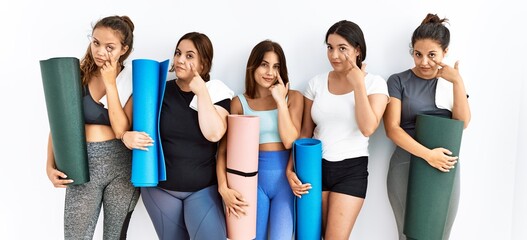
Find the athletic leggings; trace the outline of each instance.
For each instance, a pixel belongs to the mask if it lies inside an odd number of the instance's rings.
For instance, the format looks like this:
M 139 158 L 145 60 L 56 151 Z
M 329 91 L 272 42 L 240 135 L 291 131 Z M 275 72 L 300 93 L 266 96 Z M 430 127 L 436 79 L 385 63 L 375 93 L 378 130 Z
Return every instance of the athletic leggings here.
M 197 240 L 226 240 L 225 216 L 220 196 L 216 184 L 195 192 L 184 192 L 172 191 L 156 187 L 146 187 L 141 189 L 143 202 L 152 221 L 157 234 L 160 240 L 186 240 L 190 239 Z
M 290 152 L 289 150 L 281 151 L 259 151 L 258 181 L 257 208 L 257 223 L 256 240 L 277 239 L 292 239 L 293 231 L 294 196 L 286 177 L 286 168 Z M 267 236 L 269 233 L 269 239 Z
M 389 200 L 393 211 L 394 212 L 397 225 L 399 237 L 400 240 L 405 240 L 407 239 L 403 232 L 404 226 L 404 221 L 408 181 L 410 161 L 411 156 L 407 151 L 397 146 L 391 158 L 387 179 L 387 187 Z M 448 212 L 446 225 L 444 230 L 443 239 L 449 239 L 451 229 L 457 212 L 460 192 L 460 169 L 457 169 Z M 455 168 L 459 168 L 459 163 L 457 163 Z
M 94 232 L 102 205 L 104 214 L 103 239 L 108 240 L 125 239 L 128 226 L 132 212 L 139 198 L 139 189 L 134 187 L 130 182 L 131 172 L 131 151 L 125 147 L 120 140 L 115 139 L 113 140 L 98 142 L 88 142 L 87 147 L 90 181 L 80 185 L 70 185 L 66 190 L 64 220 L 64 235 L 65 239 L 84 239 L 89 240 L 93 239 Z

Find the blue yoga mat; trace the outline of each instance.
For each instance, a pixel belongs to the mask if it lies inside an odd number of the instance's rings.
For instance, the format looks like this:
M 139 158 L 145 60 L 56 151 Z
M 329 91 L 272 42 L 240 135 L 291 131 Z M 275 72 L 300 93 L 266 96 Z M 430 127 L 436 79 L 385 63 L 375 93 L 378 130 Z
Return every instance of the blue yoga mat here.
M 132 61 L 133 77 L 133 130 L 146 132 L 154 141 L 153 146 L 148 147 L 148 151 L 134 149 L 132 153 L 132 172 L 131 181 L 134 186 L 139 187 L 155 187 L 161 181 L 166 180 L 166 169 L 159 131 L 159 122 L 161 107 L 165 90 L 168 71 L 169 59 L 162 62 L 146 59 L 137 59 Z
M 61 58 L 53 58 L 40 61 L 41 72 L 50 129 L 53 145 L 53 152 L 57 169 L 65 173 L 69 178 L 74 180 L 73 185 L 82 184 L 89 181 L 89 171 L 87 155 L 87 149 L 82 101 L 82 86 L 80 74 L 80 66 L 79 59 L 72 57 L 63 57 Z
M 310 183 L 312 187 L 308 194 L 302 195 L 302 197 L 296 199 L 296 239 L 307 240 L 313 239 L 316 240 L 321 240 L 322 212 L 322 144 L 320 140 L 308 138 L 303 138 L 295 141 L 293 145 L 293 153 L 295 170 L 298 177 L 302 183 Z

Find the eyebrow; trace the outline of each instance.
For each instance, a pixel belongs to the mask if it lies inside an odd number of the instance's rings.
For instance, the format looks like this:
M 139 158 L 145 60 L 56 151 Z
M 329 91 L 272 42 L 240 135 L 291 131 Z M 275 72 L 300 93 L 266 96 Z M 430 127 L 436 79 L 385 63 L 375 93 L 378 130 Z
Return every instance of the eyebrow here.
M 342 44 L 338 44 L 335 46 L 347 46 L 345 47 L 349 46 L 349 45 L 345 43 L 340 43 Z M 332 44 L 331 43 L 327 43 L 328 46 L 332 46 Z
M 190 50 L 185 53 L 192 53 L 197 54 L 192 50 Z M 181 53 L 183 52 L 178 48 L 175 50 Z

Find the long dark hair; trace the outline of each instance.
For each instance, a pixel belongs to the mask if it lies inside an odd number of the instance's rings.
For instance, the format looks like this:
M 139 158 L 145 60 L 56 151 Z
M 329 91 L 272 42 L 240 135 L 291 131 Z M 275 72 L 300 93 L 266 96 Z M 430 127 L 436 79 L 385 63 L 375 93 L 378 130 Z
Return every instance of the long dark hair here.
M 285 55 L 281 46 L 277 43 L 270 40 L 264 40 L 259 43 L 253 48 L 251 52 L 247 63 L 245 79 L 245 92 L 249 98 L 254 98 L 256 93 L 256 82 L 254 77 L 254 73 L 258 67 L 259 67 L 263 60 L 265 53 L 269 52 L 273 52 L 277 54 L 279 62 L 279 73 L 285 85 L 289 82 L 288 75 L 286 60 Z
M 361 29 L 356 23 L 346 20 L 341 20 L 330 27 L 327 32 L 325 37 L 325 41 L 326 45 L 330 34 L 337 34 L 344 38 L 349 43 L 356 49 L 360 52 L 356 59 L 356 63 L 359 68 L 363 67 L 362 66 L 362 61 L 366 60 L 366 45 L 363 33 Z
M 198 52 L 199 57 L 201 62 L 203 66 L 203 70 L 201 71 L 200 75 L 205 82 L 210 81 L 210 72 L 212 67 L 213 53 L 213 47 L 211 42 L 209 38 L 205 34 L 197 32 L 189 32 L 182 36 L 178 41 L 176 45 L 176 49 L 174 52 L 174 57 L 177 52 L 177 48 L 182 40 L 186 39 L 191 41 L 195 46 Z M 172 73 L 175 69 L 175 63 L 173 63 L 170 70 Z

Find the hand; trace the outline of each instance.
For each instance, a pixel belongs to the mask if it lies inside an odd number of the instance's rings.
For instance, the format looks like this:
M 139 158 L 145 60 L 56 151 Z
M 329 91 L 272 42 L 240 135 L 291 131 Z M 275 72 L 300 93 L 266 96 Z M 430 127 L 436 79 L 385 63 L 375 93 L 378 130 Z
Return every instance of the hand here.
M 141 150 L 148 151 L 148 147 L 153 146 L 154 141 L 153 140 L 146 132 L 128 131 L 126 131 L 122 136 L 122 141 L 128 149 L 132 150 L 133 149 L 137 149 Z
M 219 189 L 219 192 L 224 202 L 227 216 L 231 216 L 229 215 L 232 214 L 236 217 L 239 218 L 241 214 L 246 215 L 246 212 L 244 208 L 248 206 L 248 204 L 240 193 L 233 189 L 226 187 Z
M 195 95 L 199 95 L 200 92 L 204 90 L 207 91 L 207 89 L 204 81 L 198 72 L 194 67 L 193 63 L 188 63 L 187 66 L 187 68 L 191 70 L 193 72 L 194 76 L 191 80 L 189 84 L 189 86 L 191 90 Z
M 294 195 L 300 198 L 304 194 L 308 194 L 309 192 L 308 190 L 312 188 L 311 184 L 309 183 L 302 184 L 302 182 L 300 181 L 295 173 L 291 171 L 287 171 L 286 175 L 289 183 Z
M 443 172 L 448 172 L 451 170 L 450 169 L 454 168 L 457 161 L 458 157 L 449 156 L 453 153 L 447 149 L 443 148 L 437 148 L 430 150 L 430 151 L 428 155 L 425 159 L 431 166 Z
M 106 86 L 115 85 L 116 83 L 116 78 L 118 74 L 119 63 L 118 62 L 119 56 L 113 56 L 112 52 L 107 52 L 107 54 L 106 58 L 108 59 L 101 68 L 100 70 L 102 79 L 105 85 Z
M 345 57 L 348 62 L 350 66 L 346 75 L 347 78 L 354 88 L 361 84 L 364 84 L 364 77 L 366 73 L 366 64 L 363 63 L 360 69 L 359 68 L 353 59 L 346 53 L 344 53 Z
M 439 68 L 437 73 L 436 76 L 438 78 L 442 78 L 452 83 L 456 83 L 460 81 L 462 79 L 460 75 L 458 66 L 460 61 L 456 61 L 453 68 L 448 65 L 441 62 L 436 62 L 433 58 L 432 60 L 433 62 L 441 67 L 442 68 Z
M 72 179 L 66 179 L 67 177 L 67 175 L 60 171 L 54 168 L 48 167 L 46 171 L 49 179 L 55 188 L 67 188 L 67 185 L 74 182 L 73 181 Z
M 269 89 L 271 92 L 273 98 L 277 104 L 278 104 L 283 101 L 285 104 L 285 99 L 287 95 L 289 88 L 289 81 L 288 83 L 284 85 L 284 83 L 278 71 L 276 73 L 277 79 L 277 83 L 269 87 Z

